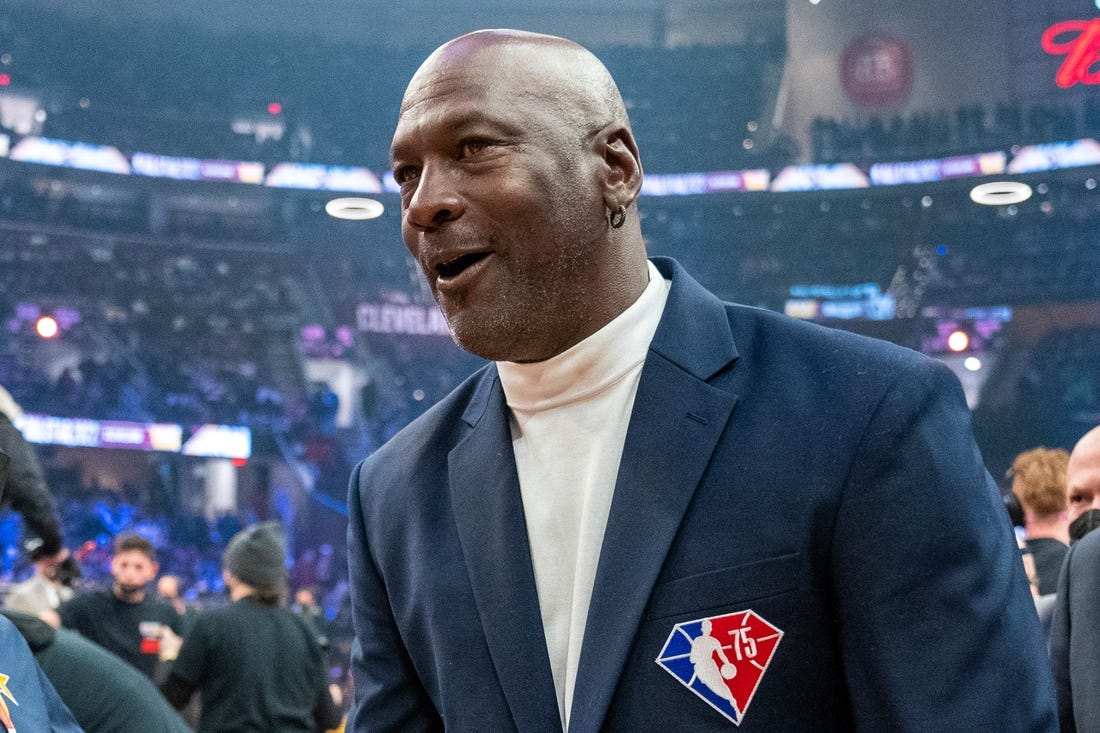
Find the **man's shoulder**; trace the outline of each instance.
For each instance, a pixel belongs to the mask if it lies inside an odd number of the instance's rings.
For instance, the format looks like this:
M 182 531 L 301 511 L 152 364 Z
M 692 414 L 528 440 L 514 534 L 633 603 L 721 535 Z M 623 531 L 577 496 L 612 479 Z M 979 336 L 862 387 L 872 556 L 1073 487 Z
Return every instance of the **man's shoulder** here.
M 485 390 L 493 389 L 496 382 L 495 366 L 490 364 L 481 368 L 423 414 L 411 422 L 359 464 L 353 472 L 351 491 L 357 492 L 356 500 L 368 514 L 382 519 L 403 515 L 413 507 L 425 508 L 434 505 L 434 499 L 424 494 L 433 495 L 447 487 L 445 476 L 450 452 L 467 433 L 470 407 L 486 400 Z
M 726 303 L 725 308 L 739 361 L 738 368 L 750 375 L 753 383 L 781 382 L 786 385 L 789 396 L 798 399 L 852 396 L 862 401 L 877 401 L 877 397 L 899 384 L 907 384 L 915 400 L 924 392 L 959 383 L 946 364 L 910 348 L 877 338 L 793 318 L 780 313 L 743 305 Z
M 1100 530 L 1092 530 L 1071 545 L 1068 551 L 1069 557 L 1070 569 L 1075 571 L 1079 569 L 1083 570 L 1083 576 L 1096 577 L 1093 569 L 1096 563 L 1100 561 Z
M 151 680 L 129 663 L 100 645 L 88 640 L 79 633 L 65 629 L 58 629 L 53 644 L 38 657 L 38 661 L 74 714 L 79 717 L 104 721 L 103 729 L 133 731 L 139 730 L 180 731 L 189 730 L 181 718 L 172 710 Z M 85 693 L 90 677 L 98 678 L 101 692 L 109 695 L 111 699 L 99 700 Z
M 667 323 L 663 321 L 655 340 L 660 340 L 665 349 L 674 350 L 699 339 L 710 341 L 729 337 L 741 363 L 774 365 L 797 364 L 816 369 L 824 376 L 849 372 L 880 374 L 896 369 L 919 368 L 939 363 L 914 350 L 883 340 L 791 317 L 775 311 L 723 300 L 697 282 L 674 260 L 654 258 L 663 275 L 672 279 L 669 304 L 666 308 Z
M 230 601 L 220 605 L 214 605 L 204 608 L 194 619 L 190 629 L 191 634 L 197 632 L 207 633 L 213 630 L 223 629 L 229 626 L 247 626 L 252 623 L 252 616 L 248 613 L 249 609 L 245 608 L 240 601 Z
M 146 593 L 139 605 L 143 612 L 150 615 L 154 615 L 160 619 L 166 619 L 175 620 L 179 615 L 171 604 L 167 601 L 157 596 Z
M 767 309 L 734 303 L 724 303 L 734 332 L 758 332 L 770 336 L 779 336 L 799 345 L 819 348 L 829 354 L 842 347 L 854 353 L 873 358 L 882 358 L 893 360 L 927 361 L 928 358 L 913 350 L 885 340 L 793 317 Z
M 444 457 L 462 434 L 461 424 L 464 413 L 481 390 L 487 387 L 486 380 L 496 380 L 495 365 L 487 364 L 468 377 L 445 397 L 403 428 L 364 461 L 364 465 L 399 465 L 415 463 L 430 454 L 442 453 Z
M 1056 539 L 1047 537 L 1026 539 L 1026 547 L 1033 552 L 1043 552 L 1055 554 L 1063 554 L 1069 550 L 1068 545 Z
M 109 591 L 101 590 L 90 590 L 78 594 L 61 605 L 60 610 L 65 611 L 82 611 L 90 609 L 98 609 L 110 604 L 110 598 L 114 597 Z
M 66 717 L 72 719 L 40 670 L 26 641 L 17 628 L 8 618 L 0 615 L 0 682 L 0 686 L 7 695 L 7 701 L 0 693 L 0 702 L 15 702 L 0 709 L 10 714 L 12 722 L 18 730 L 80 730 L 74 726 L 64 725 Z M 53 714 L 59 715 L 59 725 L 53 726 L 50 719 Z
M 29 655 L 30 651 L 26 644 L 25 640 L 12 621 L 2 614 L 0 614 L 0 649 L 6 652 L 10 650 L 26 650 L 26 654 Z
M 7 597 L 9 599 L 39 592 L 44 587 L 47 582 L 42 576 L 35 574 L 28 578 L 12 585 L 9 590 Z

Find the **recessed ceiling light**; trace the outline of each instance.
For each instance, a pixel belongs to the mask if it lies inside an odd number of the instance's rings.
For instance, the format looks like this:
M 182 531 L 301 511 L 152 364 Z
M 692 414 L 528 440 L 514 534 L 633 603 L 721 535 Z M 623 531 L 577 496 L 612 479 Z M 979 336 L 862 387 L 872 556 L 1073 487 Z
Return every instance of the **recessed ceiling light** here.
M 970 197 L 975 203 L 994 206 L 1017 204 L 1027 200 L 1032 196 L 1032 188 L 1025 183 L 1013 181 L 996 181 L 981 184 L 973 188 L 970 193 Z
M 374 199 L 359 197 L 346 197 L 331 200 L 326 203 L 325 208 L 326 213 L 335 218 L 350 220 L 367 220 L 376 218 L 382 215 L 384 208 L 382 203 Z

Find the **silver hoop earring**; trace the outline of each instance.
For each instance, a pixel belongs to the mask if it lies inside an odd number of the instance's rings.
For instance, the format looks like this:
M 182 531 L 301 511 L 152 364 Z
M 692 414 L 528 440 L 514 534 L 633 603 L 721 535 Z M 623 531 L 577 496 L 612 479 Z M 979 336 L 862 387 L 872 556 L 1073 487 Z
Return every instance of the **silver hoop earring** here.
M 617 229 L 622 227 L 626 218 L 626 205 L 620 204 L 617 210 L 613 212 L 609 215 L 609 223 L 612 228 Z

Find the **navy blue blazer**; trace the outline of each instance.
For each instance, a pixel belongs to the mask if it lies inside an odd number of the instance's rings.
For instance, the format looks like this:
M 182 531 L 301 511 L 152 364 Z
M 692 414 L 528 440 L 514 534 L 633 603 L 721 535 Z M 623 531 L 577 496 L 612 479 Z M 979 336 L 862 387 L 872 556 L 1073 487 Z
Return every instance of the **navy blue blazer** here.
M 598 566 L 571 710 L 570 733 L 721 730 L 766 731 L 890 730 L 1050 731 L 1057 727 L 1053 685 L 1041 631 L 1003 503 L 970 435 L 970 414 L 957 381 L 945 365 L 894 345 L 719 301 L 670 260 L 653 260 L 673 284 L 641 375 Z M 349 568 L 357 639 L 352 652 L 356 693 L 348 731 L 561 731 L 537 598 L 504 397 L 494 365 L 487 365 L 355 469 L 349 492 Z M 737 683 L 749 681 L 731 718 L 692 668 L 688 642 L 701 636 L 704 618 L 720 629 Z

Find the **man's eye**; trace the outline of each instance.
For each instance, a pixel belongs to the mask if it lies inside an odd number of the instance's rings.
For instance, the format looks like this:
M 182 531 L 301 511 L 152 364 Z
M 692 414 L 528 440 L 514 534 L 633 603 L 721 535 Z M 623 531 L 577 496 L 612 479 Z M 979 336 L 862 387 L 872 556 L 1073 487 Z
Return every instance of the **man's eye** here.
M 474 155 L 488 147 L 490 144 L 487 140 L 479 139 L 468 139 L 461 142 L 458 147 L 457 156 L 459 160 L 470 155 Z
M 1078 494 L 1070 495 L 1070 503 L 1075 504 L 1081 503 L 1084 501 L 1084 497 Z
M 399 184 L 404 184 L 413 180 L 417 177 L 419 172 L 415 167 L 409 166 L 404 166 L 394 170 L 394 179 Z

